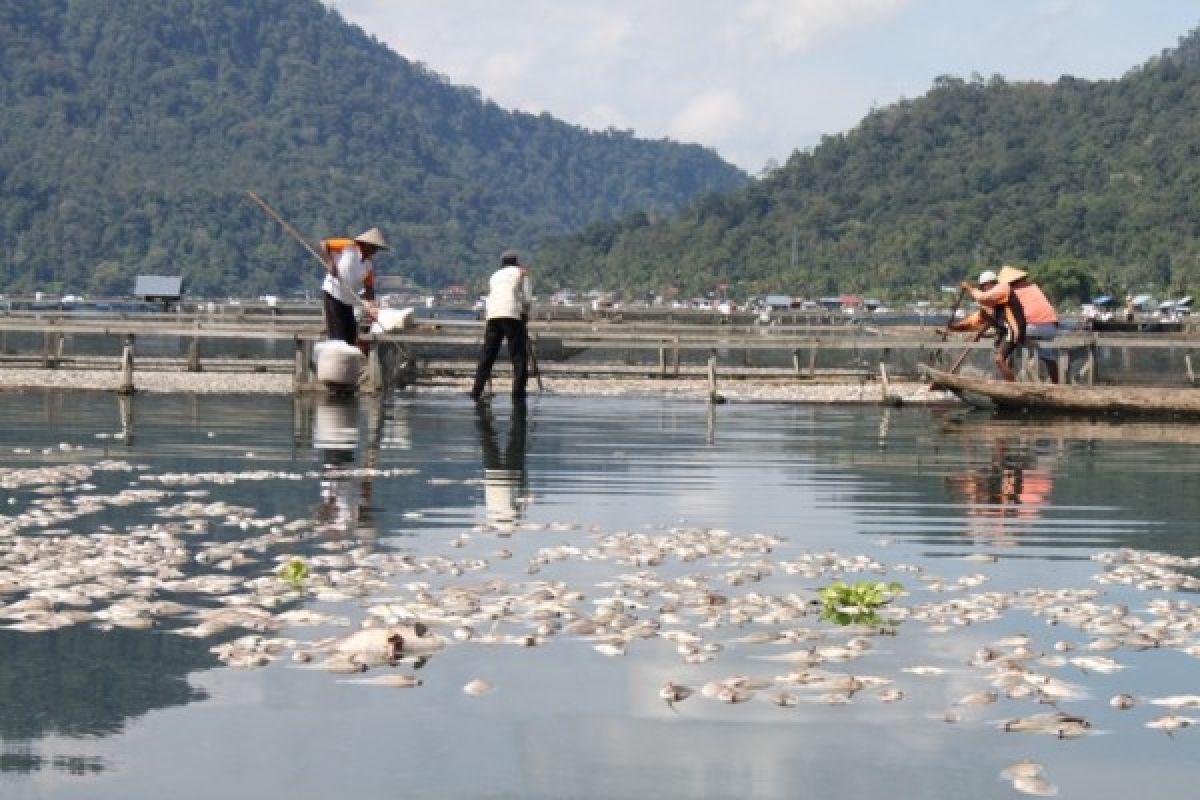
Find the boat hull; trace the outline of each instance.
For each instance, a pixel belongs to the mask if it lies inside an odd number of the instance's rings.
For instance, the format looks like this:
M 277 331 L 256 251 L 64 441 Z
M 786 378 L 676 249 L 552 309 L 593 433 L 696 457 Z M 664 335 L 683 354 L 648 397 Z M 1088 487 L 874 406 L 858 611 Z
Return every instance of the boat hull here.
M 924 365 L 922 370 L 935 386 L 951 391 L 967 402 L 978 407 L 987 408 L 1068 413 L 1200 417 L 1200 389 L 1164 387 L 1092 386 L 1009 382 L 950 374 Z

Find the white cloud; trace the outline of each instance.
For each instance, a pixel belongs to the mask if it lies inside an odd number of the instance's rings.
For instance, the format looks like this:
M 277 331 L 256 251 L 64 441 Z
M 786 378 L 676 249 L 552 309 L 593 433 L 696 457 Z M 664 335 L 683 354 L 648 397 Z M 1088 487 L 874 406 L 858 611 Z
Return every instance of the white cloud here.
M 709 144 L 715 144 L 728 138 L 738 127 L 743 117 L 742 102 L 736 94 L 730 91 L 717 90 L 703 93 L 692 98 L 680 112 L 671 120 L 669 128 L 671 136 L 682 141 L 697 141 Z
M 736 51 L 760 54 L 764 46 L 777 53 L 790 54 L 806 50 L 844 32 L 875 25 L 895 17 L 909 5 L 910 0 L 747 0 L 743 5 L 740 13 L 726 25 L 725 36 Z
M 632 25 L 628 17 L 619 15 L 602 20 L 593 30 L 586 33 L 579 46 L 579 51 L 585 55 L 595 57 L 604 57 L 616 51 L 628 40 Z

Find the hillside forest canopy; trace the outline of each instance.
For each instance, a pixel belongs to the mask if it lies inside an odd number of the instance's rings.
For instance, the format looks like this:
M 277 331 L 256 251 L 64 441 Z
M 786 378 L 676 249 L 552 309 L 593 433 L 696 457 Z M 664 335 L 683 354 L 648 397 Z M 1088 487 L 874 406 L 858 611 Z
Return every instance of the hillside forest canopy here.
M 709 194 L 669 219 L 638 212 L 545 242 L 539 253 L 539 268 L 557 283 L 590 285 L 616 273 L 637 290 L 694 294 L 731 284 L 741 293 L 786 292 L 809 296 L 850 292 L 899 299 L 928 296 L 1005 262 L 1026 266 L 1059 302 L 1081 302 L 1105 292 L 1118 296 L 1145 291 L 1178 297 L 1200 289 L 1200 36 L 1195 32 L 1118 80 L 1088 81 L 1066 76 L 1052 84 L 1008 82 L 1002 76 L 938 77 L 926 95 L 870 111 L 853 131 L 824 137 L 816 147 L 794 153 L 784 166 L 734 192 Z
M 201 295 L 277 293 L 318 284 L 320 268 L 247 198 L 247 189 L 259 193 L 311 241 L 381 227 L 393 246 L 379 269 L 423 285 L 439 286 L 485 276 L 505 247 L 531 252 L 542 239 L 639 210 L 661 215 L 678 210 L 697 196 L 744 186 L 746 175 L 702 146 L 638 139 L 629 131 L 593 132 L 541 115 L 505 111 L 480 95 L 396 54 L 315 0 L 7 0 L 0 6 L 0 293 L 39 290 L 128 294 L 138 274 L 184 275 L 189 294 Z

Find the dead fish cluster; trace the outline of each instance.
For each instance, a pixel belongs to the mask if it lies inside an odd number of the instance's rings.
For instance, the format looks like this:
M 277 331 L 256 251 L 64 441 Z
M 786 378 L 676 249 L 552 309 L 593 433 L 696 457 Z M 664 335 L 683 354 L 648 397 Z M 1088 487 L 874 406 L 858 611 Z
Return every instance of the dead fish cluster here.
M 211 498 L 211 488 L 245 482 L 303 480 L 328 474 L 263 470 L 155 474 L 123 461 L 0 471 L 0 485 L 23 494 L 19 513 L 0 517 L 0 619 L 11 629 L 33 633 L 74 625 L 144 629 L 200 638 L 235 636 L 211 649 L 224 664 L 241 669 L 260 668 L 286 656 L 309 669 L 350 676 L 376 669 L 370 676 L 342 679 L 357 685 L 416 687 L 423 681 L 393 668 L 418 665 L 448 647 L 538 647 L 558 637 L 587 646 L 616 662 L 638 648 L 671 647 L 689 680 L 671 679 L 657 693 L 671 711 L 685 715 L 696 697 L 731 705 L 762 701 L 786 709 L 802 704 L 837 706 L 864 702 L 897 703 L 954 675 L 956 690 L 941 720 L 968 723 L 978 708 L 1018 700 L 1055 710 L 1014 714 L 999 725 L 1004 732 L 1045 734 L 1066 740 L 1096 733 L 1089 719 L 1058 707 L 1087 698 L 1086 687 L 1068 678 L 1120 674 L 1122 652 L 1167 648 L 1200 657 L 1200 612 L 1188 601 L 1157 597 L 1138 610 L 1103 601 L 1102 587 L 980 591 L 990 578 L 983 572 L 941 577 L 918 565 L 887 565 L 868 555 L 824 551 L 778 554 L 787 540 L 770 534 L 738 535 L 724 529 L 690 526 L 579 534 L 577 523 L 524 523 L 458 532 L 443 545 L 452 555 L 383 551 L 351 538 L 321 538 L 317 521 L 260 515 L 256 509 Z M 1052 626 L 1058 641 L 1045 647 L 1031 634 L 1008 635 L 978 647 L 965 661 L 908 665 L 895 674 L 869 674 L 881 637 L 910 629 L 937 636 L 998 621 L 1015 612 Z M 883 608 L 870 623 L 837 627 L 820 619 L 821 602 L 812 587 L 821 582 L 902 571 L 913 595 Z M 1181 592 L 1195 589 L 1198 560 L 1122 549 L 1096 555 L 1098 586 L 1119 584 L 1143 591 Z M 1121 693 L 1109 701 L 1117 709 L 1157 705 L 1169 712 L 1142 724 L 1171 736 L 1197 722 L 1180 712 L 1200 707 L 1200 696 L 1183 694 L 1144 699 Z M 77 532 L 87 515 L 137 505 L 149 522 Z M 1036 764 L 1006 770 L 1015 790 L 1042 797 L 1055 793 Z M 776 674 L 698 677 L 731 652 Z M 585 562 L 603 575 L 585 588 L 547 577 L 564 562 Z M 302 546 L 309 573 L 299 586 L 275 574 Z M 101 494 L 92 482 L 102 472 L 138 473 L 130 487 Z M 350 629 L 344 635 L 303 642 L 291 637 L 302 627 Z M 298 603 L 352 603 L 362 610 L 360 620 Z M 347 474 L 375 477 L 415 476 L 416 470 L 370 470 Z M 533 536 L 496 551 L 494 540 L 519 531 Z M 461 688 L 475 698 L 493 690 L 478 677 Z M 968 559 L 973 566 L 997 562 L 991 555 Z M 187 595 L 202 598 L 186 605 L 168 598 Z M 964 675 L 977 685 L 958 687 Z

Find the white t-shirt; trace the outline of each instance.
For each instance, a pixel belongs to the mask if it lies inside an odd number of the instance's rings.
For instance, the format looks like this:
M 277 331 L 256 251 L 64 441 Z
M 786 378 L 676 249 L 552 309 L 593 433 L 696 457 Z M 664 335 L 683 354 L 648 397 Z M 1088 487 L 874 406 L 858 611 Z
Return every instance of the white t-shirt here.
M 519 319 L 521 315 L 529 313 L 533 300 L 532 283 L 526 268 L 519 266 L 506 266 L 494 272 L 489 281 L 489 293 L 486 305 L 486 319 L 507 318 Z
M 369 261 L 364 261 L 358 246 L 353 244 L 342 248 L 335 258 L 337 274 L 340 278 L 327 274 L 322 285 L 323 290 L 339 301 L 348 305 L 354 305 L 358 293 L 363 289 L 367 275 L 373 270 L 373 264 Z

